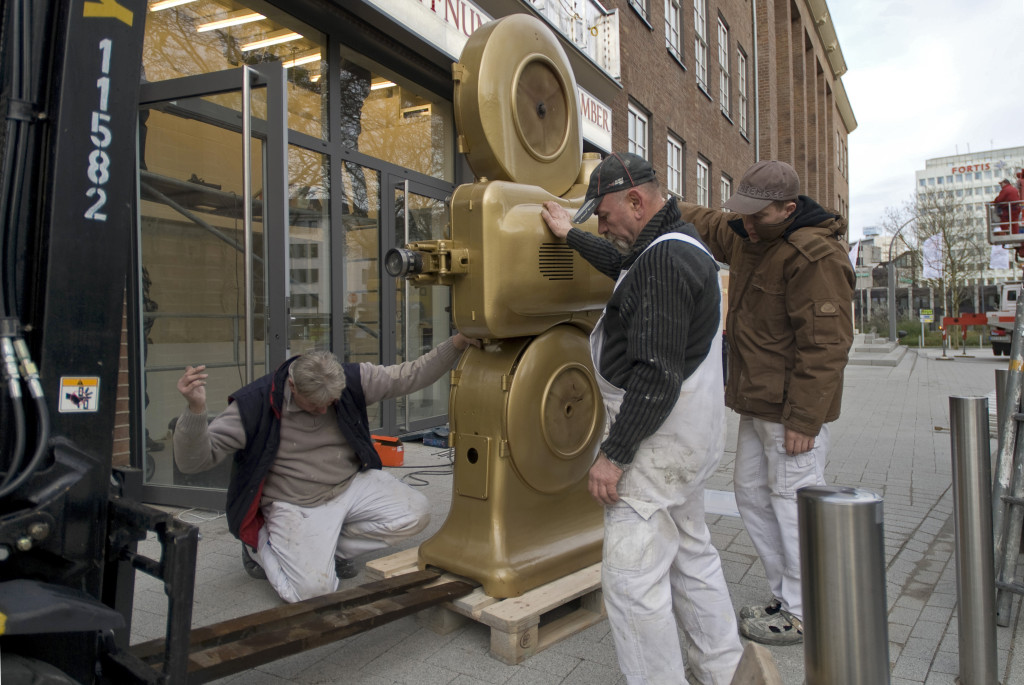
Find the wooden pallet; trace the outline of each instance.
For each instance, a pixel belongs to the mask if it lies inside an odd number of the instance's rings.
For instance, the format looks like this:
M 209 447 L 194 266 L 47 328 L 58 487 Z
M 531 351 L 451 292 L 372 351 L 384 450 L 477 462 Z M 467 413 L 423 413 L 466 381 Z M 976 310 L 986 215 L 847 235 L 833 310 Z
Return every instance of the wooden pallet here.
M 558 642 L 601 621 L 606 617 L 601 589 L 600 562 L 588 567 L 529 591 L 518 597 L 501 600 L 486 595 L 481 587 L 462 597 L 422 611 L 419 615 L 420 622 L 441 634 L 450 632 L 472 620 L 490 627 L 492 656 L 507 664 L 514 665 Z M 367 563 L 365 572 L 372 578 L 388 578 L 417 570 L 418 549 L 414 548 Z M 443 580 L 464 579 L 447 573 Z

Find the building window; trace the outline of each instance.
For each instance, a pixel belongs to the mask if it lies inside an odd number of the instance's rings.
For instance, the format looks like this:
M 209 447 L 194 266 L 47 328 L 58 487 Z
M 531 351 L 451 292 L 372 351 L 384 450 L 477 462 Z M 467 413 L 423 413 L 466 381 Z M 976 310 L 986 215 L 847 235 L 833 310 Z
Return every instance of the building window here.
M 741 134 L 747 135 L 748 120 L 747 69 L 747 59 L 742 49 L 737 49 L 737 81 L 739 130 Z
M 723 173 L 720 182 L 720 202 L 724 205 L 732 195 L 732 179 Z
M 695 42 L 694 49 L 695 53 L 694 57 L 697 85 L 707 92 L 707 31 L 706 8 L 706 0 L 694 0 L 694 24 Z
M 682 23 L 680 7 L 680 0 L 665 0 L 665 19 L 666 45 L 669 52 L 678 60 L 682 60 L 681 40 L 682 32 Z
M 667 180 L 666 187 L 669 192 L 681 198 L 684 197 L 683 190 L 683 146 L 681 142 L 670 134 L 667 140 Z
M 729 31 L 723 20 L 719 17 L 718 22 L 718 58 L 720 78 L 720 110 L 728 116 L 730 113 L 730 77 L 728 57 L 729 57 L 729 48 L 728 43 Z
M 923 178 L 919 180 L 919 185 L 923 187 L 926 186 L 926 179 L 923 179 Z
M 648 20 L 649 15 L 648 4 L 648 0 L 628 0 L 629 3 L 645 22 Z
M 697 192 L 696 203 L 706 207 L 710 207 L 709 179 L 710 173 L 710 168 L 708 163 L 702 159 L 697 159 Z
M 646 114 L 630 104 L 628 110 L 628 152 L 635 154 L 645 159 L 648 159 L 648 119 Z

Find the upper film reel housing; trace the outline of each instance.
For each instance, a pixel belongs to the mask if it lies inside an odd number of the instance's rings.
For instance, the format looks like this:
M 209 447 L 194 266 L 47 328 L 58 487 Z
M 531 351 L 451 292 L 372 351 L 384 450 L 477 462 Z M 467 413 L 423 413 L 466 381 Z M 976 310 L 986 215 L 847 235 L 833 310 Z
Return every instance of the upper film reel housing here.
M 455 117 L 460 134 L 460 146 L 477 178 L 535 185 L 556 196 L 564 195 L 576 182 L 580 172 L 582 146 L 576 85 L 564 51 L 551 31 L 539 20 L 528 15 L 520 14 L 485 24 L 472 35 L 464 48 L 459 63 L 453 66 Z

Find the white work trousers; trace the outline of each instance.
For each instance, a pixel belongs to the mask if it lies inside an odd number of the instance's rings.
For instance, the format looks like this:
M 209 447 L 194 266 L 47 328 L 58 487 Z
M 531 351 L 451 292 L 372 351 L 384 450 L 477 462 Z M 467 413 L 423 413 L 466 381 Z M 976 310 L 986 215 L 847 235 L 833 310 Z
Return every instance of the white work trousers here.
M 720 333 L 702 363 L 682 384 L 678 401 L 660 428 L 640 444 L 629 469 L 625 471 L 617 486 L 620 502 L 606 508 L 602 572 L 604 598 L 620 667 L 629 685 L 676 685 L 687 683 L 678 631 L 681 626 L 687 642 L 686 663 L 703 685 L 730 685 L 742 652 L 733 608 L 717 550 L 713 547 L 704 514 L 704 491 L 707 478 L 714 473 L 723 451 L 725 433 Z M 625 393 L 597 374 L 610 425 L 616 420 Z M 602 355 L 603 317 L 590 336 L 595 366 Z M 652 243 L 673 239 L 686 241 L 707 252 L 703 246 L 685 234 L 665 234 Z
M 771 592 L 781 602 L 783 609 L 803 620 L 798 518 L 796 495 L 798 488 L 824 484 L 824 466 L 830 442 L 828 425 L 823 425 L 810 451 L 792 456 L 785 451 L 784 425 L 742 415 L 739 422 L 734 477 L 734 491 L 739 512 L 754 546 L 762 561 Z
M 339 582 L 335 570 L 335 555 L 349 560 L 363 554 L 385 548 L 422 531 L 430 521 L 428 500 L 424 495 L 380 470 L 363 470 L 354 476 L 350 485 L 334 499 L 313 507 L 304 507 L 284 502 L 275 502 L 261 507 L 266 521 L 259 533 L 259 560 L 272 586 L 285 602 L 295 602 L 336 591 Z

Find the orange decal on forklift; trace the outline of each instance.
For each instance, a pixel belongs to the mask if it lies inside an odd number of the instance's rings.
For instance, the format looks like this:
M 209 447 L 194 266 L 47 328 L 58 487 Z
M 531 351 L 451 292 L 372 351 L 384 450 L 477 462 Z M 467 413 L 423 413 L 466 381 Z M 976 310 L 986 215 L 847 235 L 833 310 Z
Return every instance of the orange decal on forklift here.
M 130 27 L 133 23 L 134 13 L 121 5 L 115 0 L 86 0 L 83 9 L 83 17 L 90 18 L 114 18 L 121 21 Z

